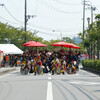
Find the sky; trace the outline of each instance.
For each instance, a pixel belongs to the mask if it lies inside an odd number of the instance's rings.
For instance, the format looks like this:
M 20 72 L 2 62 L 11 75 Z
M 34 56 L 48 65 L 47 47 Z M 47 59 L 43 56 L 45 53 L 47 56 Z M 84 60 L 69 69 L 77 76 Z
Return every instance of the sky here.
M 69 37 L 71 38 L 79 36 L 77 34 L 81 32 L 82 32 L 83 22 L 82 18 L 83 16 L 83 9 L 82 0 L 27 0 L 27 15 L 35 15 L 35 17 L 34 18 L 30 18 L 27 23 L 27 30 L 34 32 L 34 30 L 37 30 L 38 32 L 36 35 L 43 38 L 44 40 L 48 40 L 55 39 L 53 40 L 60 39 L 62 38 L 60 37 Z M 0 4 L 4 4 L 5 5 L 4 7 L 0 6 L 0 21 L 4 23 L 7 23 L 17 28 L 24 28 L 24 15 L 25 9 L 24 11 L 25 4 L 25 0 L 0 0 Z M 97 14 L 100 13 L 100 0 L 87 0 L 86 4 L 87 3 L 92 5 L 92 6 L 97 8 L 95 12 L 94 10 L 94 18 L 96 13 Z M 86 7 L 85 25 L 85 29 L 88 27 L 87 18 L 88 17 L 92 18 L 91 17 L 91 10 L 87 8 L 89 7 L 87 5 Z M 95 22 L 95 19 L 94 20 Z

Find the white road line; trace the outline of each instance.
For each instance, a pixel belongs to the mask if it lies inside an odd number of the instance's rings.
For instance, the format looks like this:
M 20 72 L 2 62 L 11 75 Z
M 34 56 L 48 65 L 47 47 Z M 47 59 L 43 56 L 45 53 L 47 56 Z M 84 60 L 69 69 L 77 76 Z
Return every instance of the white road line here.
M 51 77 L 48 77 L 48 80 L 51 80 Z
M 82 85 L 90 85 L 88 86 L 93 85 L 100 85 L 100 83 L 98 82 L 92 82 L 80 81 L 69 81 L 69 83 Z
M 51 76 L 50 72 L 48 75 L 49 76 Z
M 48 81 L 47 90 L 47 96 L 46 100 L 53 100 L 53 95 L 52 86 L 52 82 Z

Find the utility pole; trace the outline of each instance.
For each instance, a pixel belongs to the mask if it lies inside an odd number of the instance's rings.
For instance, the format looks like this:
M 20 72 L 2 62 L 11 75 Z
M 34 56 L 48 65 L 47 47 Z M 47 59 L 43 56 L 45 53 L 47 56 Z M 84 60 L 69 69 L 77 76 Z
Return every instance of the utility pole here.
M 84 40 L 85 28 L 85 2 L 87 1 L 84 0 L 83 3 L 83 46 L 84 44 Z
M 96 9 L 96 7 L 93 7 L 91 3 L 91 23 L 93 23 L 93 11 L 97 10 Z
M 89 35 L 90 31 L 90 18 L 89 17 L 87 18 L 88 24 L 88 31 L 89 29 L 88 33 Z M 88 51 L 89 59 L 91 58 L 90 50 L 90 46 L 89 49 L 86 51 Z
M 37 16 L 35 15 L 27 15 L 27 0 L 25 0 L 25 16 L 24 27 L 24 31 L 27 31 L 27 24 L 28 20 L 32 17 L 33 18 Z M 26 38 L 27 38 L 25 34 L 25 41 L 26 43 Z
M 27 0 L 25 0 L 25 16 L 24 29 L 26 32 L 27 28 L 26 30 L 27 21 L 26 17 L 27 15 Z M 26 41 L 26 34 L 25 36 L 25 43 Z
M 93 23 L 93 8 L 91 4 L 91 23 Z
M 93 22 L 93 8 L 91 4 L 91 25 Z M 92 47 L 93 44 L 91 40 L 91 61 L 92 59 L 92 55 L 93 57 L 92 51 L 93 45 Z

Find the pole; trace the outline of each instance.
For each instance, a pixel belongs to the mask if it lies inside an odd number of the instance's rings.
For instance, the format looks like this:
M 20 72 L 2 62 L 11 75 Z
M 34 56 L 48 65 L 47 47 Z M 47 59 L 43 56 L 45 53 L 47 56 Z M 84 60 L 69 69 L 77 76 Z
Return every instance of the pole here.
M 93 22 L 93 8 L 91 4 L 91 25 Z M 92 56 L 92 51 L 93 45 L 92 47 L 93 44 L 91 40 L 91 61 L 92 59 L 93 54 Z
M 27 25 L 26 27 L 27 23 L 27 17 L 26 19 L 27 15 L 27 0 L 25 0 L 25 19 L 24 26 L 25 30 L 24 28 L 25 32 L 27 29 Z M 25 36 L 25 43 L 26 41 L 26 34 Z
M 84 0 L 83 7 L 83 46 L 84 44 L 84 36 L 85 32 L 84 34 L 85 28 L 85 0 Z
M 24 31 L 28 30 L 27 29 L 27 0 L 25 0 L 25 12 L 24 19 L 25 17 L 24 26 Z M 25 35 L 25 43 L 26 41 L 26 33 Z M 26 45 L 24 49 L 25 51 L 26 49 Z
M 89 28 L 88 35 L 90 32 L 90 18 L 89 17 L 87 18 L 88 24 L 88 30 Z M 90 55 L 91 55 L 90 52 L 90 46 L 88 51 L 89 59 L 91 58 Z
M 93 23 L 93 7 L 91 5 L 91 23 Z

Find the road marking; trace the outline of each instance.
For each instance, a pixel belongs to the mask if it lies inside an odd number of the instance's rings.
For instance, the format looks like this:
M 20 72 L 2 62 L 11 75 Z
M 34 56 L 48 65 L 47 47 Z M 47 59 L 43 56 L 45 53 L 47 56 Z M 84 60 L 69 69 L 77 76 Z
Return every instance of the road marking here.
M 48 77 L 48 80 L 51 80 L 51 77 Z
M 52 82 L 48 81 L 47 90 L 47 96 L 46 100 L 53 100 L 53 95 L 52 86 Z
M 70 81 L 69 83 L 76 84 L 80 85 L 78 84 L 83 85 L 100 85 L 100 83 L 92 82 L 80 81 Z
M 49 76 L 51 76 L 50 72 L 48 75 Z

